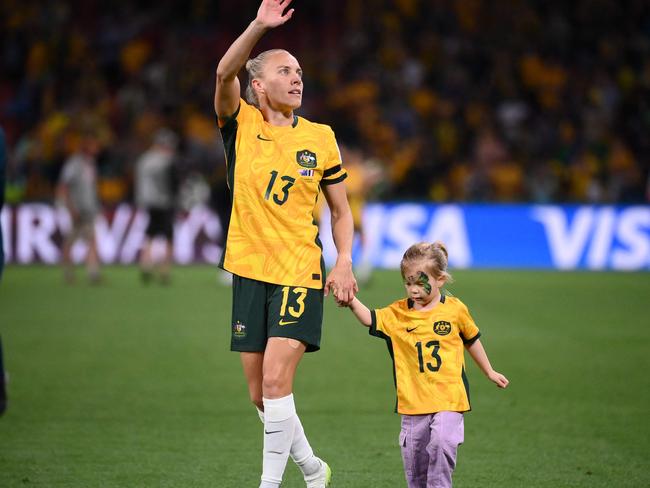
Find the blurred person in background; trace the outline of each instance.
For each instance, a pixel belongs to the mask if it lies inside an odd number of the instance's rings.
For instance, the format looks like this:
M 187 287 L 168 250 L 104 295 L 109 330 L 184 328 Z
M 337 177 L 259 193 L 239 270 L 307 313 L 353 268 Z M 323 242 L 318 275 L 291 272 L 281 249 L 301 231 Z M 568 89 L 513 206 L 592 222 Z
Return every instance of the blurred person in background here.
M 101 145 L 97 136 L 92 130 L 85 130 L 80 136 L 78 148 L 64 163 L 56 190 L 56 200 L 57 206 L 65 208 L 70 218 L 70 226 L 64 237 L 62 252 L 63 256 L 64 278 L 67 283 L 73 283 L 75 279 L 72 251 L 73 244 L 80 238 L 84 240 L 87 246 L 87 252 L 85 258 L 86 271 L 88 279 L 91 284 L 97 284 L 101 281 L 99 257 L 97 251 L 95 231 L 95 220 L 100 210 L 97 188 L 97 163 L 96 159 L 101 149 Z
M 170 280 L 170 272 L 173 255 L 173 230 L 179 183 L 179 179 L 177 165 L 175 160 L 178 141 L 177 135 L 169 129 L 163 128 L 155 134 L 152 146 L 142 154 L 136 163 L 135 174 L 135 193 L 136 203 L 139 209 L 148 213 L 149 219 L 144 243 L 140 256 L 140 273 L 143 283 L 149 283 L 155 271 L 162 284 L 168 284 Z M 165 247 L 161 260 L 155 260 L 152 251 L 153 240 L 157 237 L 163 238 Z
M 5 198 L 5 179 L 6 157 L 5 137 L 3 129 L 0 126 L 0 214 L 1 216 Z M 6 379 L 3 360 L 2 343 L 0 336 L 0 415 L 2 415 L 6 409 L 7 404 L 6 383 Z M 1 282 L 4 266 L 4 262 L 5 258 L 4 253 L 2 225 L 2 221 L 0 218 L 0 280 Z
M 290 40 L 302 62 L 317 66 L 302 105 L 311 118 L 331 121 L 340 139 L 354 140 L 367 157 L 388 162 L 386 199 L 433 201 L 531 201 L 623 203 L 642 202 L 650 151 L 650 36 L 647 0 L 602 1 L 593 9 L 593 0 L 560 2 L 492 2 L 487 0 L 431 2 L 414 1 L 382 2 L 332 0 L 328 2 L 301 2 L 301 9 L 310 19 L 310 29 L 291 23 L 276 35 Z M 156 113 L 176 121 L 184 136 L 183 160 L 191 159 L 190 133 L 211 134 L 212 114 L 205 110 L 214 95 L 203 79 L 210 62 L 203 54 L 208 49 L 226 50 L 236 25 L 246 21 L 250 11 L 235 0 L 220 0 L 215 7 L 188 9 L 180 2 L 160 2 L 154 10 L 144 2 L 116 8 L 111 2 L 83 2 L 84 8 L 71 8 L 68 0 L 51 0 L 33 8 L 33 2 L 2 2 L 0 18 L 7 20 L 0 32 L 0 119 L 12 148 L 7 199 L 13 202 L 50 199 L 59 167 L 68 152 L 62 132 L 82 111 L 104 119 L 115 136 L 101 162 L 102 179 L 128 178 L 122 164 L 135 160 L 147 145 L 151 127 L 163 126 Z M 489 164 L 477 161 L 477 146 L 501 145 L 506 153 Z M 199 159 L 206 174 L 220 161 L 219 150 L 206 143 Z M 374 15 L 364 14 L 371 3 Z M 103 203 L 112 199 L 102 192 Z M 228 22 L 213 28 L 224 17 Z

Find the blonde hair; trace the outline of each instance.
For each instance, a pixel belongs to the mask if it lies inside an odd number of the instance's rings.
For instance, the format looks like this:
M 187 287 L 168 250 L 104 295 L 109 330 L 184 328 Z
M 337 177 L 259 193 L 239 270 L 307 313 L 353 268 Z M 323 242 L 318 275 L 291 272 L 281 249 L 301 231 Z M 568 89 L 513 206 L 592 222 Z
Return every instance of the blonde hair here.
M 448 283 L 454 280 L 447 270 L 448 264 L 448 253 L 445 245 L 440 240 L 432 243 L 424 242 L 417 243 L 409 247 L 404 254 L 400 266 L 402 276 L 404 279 L 405 269 L 408 264 L 415 262 L 423 262 L 431 275 L 437 279 L 443 278 Z
M 252 81 L 255 79 L 261 78 L 265 63 L 268 57 L 279 52 L 287 52 L 286 50 L 280 49 L 270 49 L 259 54 L 254 58 L 248 59 L 245 65 L 246 70 L 248 74 L 248 82 L 245 95 L 248 103 L 257 107 L 260 108 L 259 99 L 255 91 L 252 86 Z

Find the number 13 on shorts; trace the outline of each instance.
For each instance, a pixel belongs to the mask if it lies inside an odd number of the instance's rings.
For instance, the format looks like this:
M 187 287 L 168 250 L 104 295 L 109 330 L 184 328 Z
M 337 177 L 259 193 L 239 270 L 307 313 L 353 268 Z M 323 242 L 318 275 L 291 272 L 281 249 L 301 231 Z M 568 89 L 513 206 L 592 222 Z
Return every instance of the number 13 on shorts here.
M 290 317 L 299 318 L 305 312 L 305 299 L 307 296 L 307 288 L 301 287 L 292 287 L 286 286 L 282 288 L 282 302 L 280 310 L 280 320 L 279 325 L 284 325 L 285 319 L 288 313 Z M 289 306 L 290 294 L 293 304 Z
M 323 290 L 304 287 L 280 286 L 274 295 L 274 303 L 269 322 L 269 337 L 275 336 L 293 338 L 307 344 L 307 352 L 317 350 L 320 346 L 323 311 Z

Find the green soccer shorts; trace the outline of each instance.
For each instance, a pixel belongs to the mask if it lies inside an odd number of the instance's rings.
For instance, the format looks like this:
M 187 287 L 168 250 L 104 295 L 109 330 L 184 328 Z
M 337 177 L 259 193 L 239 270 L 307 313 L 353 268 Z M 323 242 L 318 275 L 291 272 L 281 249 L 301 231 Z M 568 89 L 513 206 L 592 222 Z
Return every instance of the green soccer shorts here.
M 233 291 L 231 337 L 231 350 L 241 352 L 264 352 L 269 337 L 283 337 L 297 339 L 307 345 L 306 353 L 320 350 L 320 344 L 323 314 L 323 289 L 278 285 L 233 275 Z

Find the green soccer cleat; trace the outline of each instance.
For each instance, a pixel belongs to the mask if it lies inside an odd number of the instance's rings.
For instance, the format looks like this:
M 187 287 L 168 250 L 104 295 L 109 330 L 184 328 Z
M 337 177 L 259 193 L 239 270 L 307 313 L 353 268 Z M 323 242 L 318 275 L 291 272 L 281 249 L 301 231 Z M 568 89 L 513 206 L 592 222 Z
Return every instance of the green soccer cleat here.
M 328 464 L 322 460 L 319 459 L 321 467 L 315 474 L 305 477 L 306 485 L 307 488 L 324 488 L 329 487 L 332 475 L 332 472 Z

